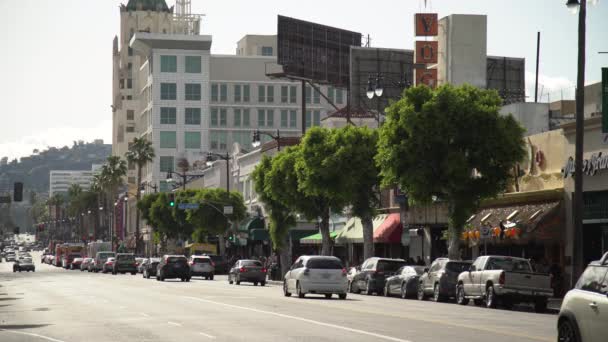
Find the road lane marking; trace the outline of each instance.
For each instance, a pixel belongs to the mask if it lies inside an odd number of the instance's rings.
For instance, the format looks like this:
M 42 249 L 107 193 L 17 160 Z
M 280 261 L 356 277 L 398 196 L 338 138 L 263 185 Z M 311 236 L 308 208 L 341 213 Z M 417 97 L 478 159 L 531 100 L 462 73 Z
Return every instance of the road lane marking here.
M 167 323 L 170 325 L 178 326 L 181 327 L 182 325 L 182 324 L 174 322 L 168 321 Z
M 301 317 L 284 314 L 242 306 L 229 304 L 205 299 L 194 297 L 187 296 L 183 296 L 183 298 L 191 299 L 218 305 L 260 313 L 285 318 L 296 320 L 304 322 L 323 326 L 346 331 L 359 334 L 370 336 L 381 339 L 398 342 L 412 342 L 412 341 L 375 333 L 367 331 L 356 329 L 351 328 L 344 326 L 328 323 L 313 320 Z
M 199 332 L 199 334 L 206 337 L 210 339 L 215 339 L 216 337 L 212 335 L 207 334 L 202 332 Z
M 29 336 L 36 337 L 49 341 L 56 342 L 64 342 L 66 341 L 56 339 L 46 336 L 33 333 L 31 333 L 20 331 L 10 330 L 4 329 L 0 329 L 0 332 L 7 332 L 17 334 L 25 335 Z
M 142 312 L 141 315 L 145 317 L 149 317 L 151 316 L 147 314 Z

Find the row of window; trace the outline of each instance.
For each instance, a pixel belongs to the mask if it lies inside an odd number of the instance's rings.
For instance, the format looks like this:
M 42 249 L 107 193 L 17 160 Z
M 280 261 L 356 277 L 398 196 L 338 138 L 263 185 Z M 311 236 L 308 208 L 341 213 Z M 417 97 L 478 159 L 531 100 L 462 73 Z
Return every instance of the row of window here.
M 242 102 L 246 103 L 251 101 L 251 87 L 247 84 L 233 84 L 233 101 L 237 103 Z M 258 85 L 257 90 L 257 103 L 275 103 L 275 85 Z M 228 85 L 213 83 L 211 86 L 211 102 L 228 102 Z M 280 103 L 297 103 L 297 86 L 280 86 Z M 327 97 L 336 104 L 344 104 L 344 99 L 343 91 L 332 87 L 328 87 L 327 92 Z M 313 91 L 312 87 L 307 86 L 305 91 L 306 103 L 321 104 L 319 92 Z
M 201 56 L 184 56 L 184 61 L 183 59 L 185 73 L 202 73 L 201 62 Z M 161 72 L 166 73 L 176 73 L 178 68 L 178 60 L 177 56 L 171 55 L 161 55 Z
M 184 124 L 189 125 L 201 125 L 201 108 L 185 108 L 184 113 Z M 161 107 L 160 118 L 160 124 L 177 124 L 177 109 L 174 107 Z
M 232 127 L 251 127 L 252 115 L 250 109 L 246 109 L 235 108 L 233 111 Z M 211 108 L 210 123 L 210 127 L 228 127 L 228 112 L 226 108 Z M 263 127 L 270 128 L 275 127 L 275 109 L 257 109 L 257 127 Z M 280 128 L 297 128 L 297 110 L 283 109 L 279 111 L 280 115 Z M 321 110 L 306 111 L 306 124 L 308 128 L 312 125 L 319 126 L 320 124 Z
M 184 94 L 184 100 L 189 101 L 201 101 L 201 84 L 197 83 L 185 83 L 184 85 L 185 89 Z M 161 93 L 160 94 L 161 100 L 177 100 L 177 83 L 161 83 L 160 88 Z
M 187 149 L 201 149 L 201 134 L 200 130 L 195 132 L 184 132 L 184 147 Z M 160 148 L 177 148 L 177 135 L 175 131 L 160 131 L 159 135 L 160 141 Z

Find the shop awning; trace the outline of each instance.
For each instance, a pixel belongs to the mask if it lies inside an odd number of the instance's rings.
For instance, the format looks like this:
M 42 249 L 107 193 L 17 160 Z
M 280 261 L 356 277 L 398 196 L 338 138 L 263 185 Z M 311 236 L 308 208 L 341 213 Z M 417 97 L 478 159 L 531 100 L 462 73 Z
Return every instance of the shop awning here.
M 249 233 L 249 240 L 256 241 L 269 241 L 269 234 L 268 230 L 264 229 L 259 229 L 255 228 L 257 229 L 251 229 Z
M 347 222 L 345 226 L 336 237 L 335 241 L 338 244 L 359 243 L 363 243 L 363 226 L 361 220 L 357 217 L 353 217 Z M 385 221 L 389 215 L 387 214 L 382 214 L 375 217 L 372 222 L 374 230 L 374 241 L 376 237 L 376 231 Z M 400 235 L 398 240 L 400 242 Z
M 322 242 L 322 238 L 321 233 L 315 233 L 317 234 L 310 235 L 300 239 L 300 243 L 303 244 L 321 244 Z M 341 231 L 330 231 L 330 237 L 331 239 L 335 239 L 336 235 Z
M 319 230 L 313 229 L 292 229 L 290 230 L 289 231 L 289 235 L 292 241 L 299 241 L 303 238 L 314 234 Z
M 401 243 L 401 235 L 403 230 L 400 219 L 400 214 L 396 213 L 392 213 L 394 214 L 389 214 L 379 227 L 374 229 L 373 239 L 375 243 Z
M 265 227 L 263 218 L 259 217 L 251 217 L 244 220 L 239 224 L 238 229 L 240 231 L 248 231 L 254 229 L 264 229 Z

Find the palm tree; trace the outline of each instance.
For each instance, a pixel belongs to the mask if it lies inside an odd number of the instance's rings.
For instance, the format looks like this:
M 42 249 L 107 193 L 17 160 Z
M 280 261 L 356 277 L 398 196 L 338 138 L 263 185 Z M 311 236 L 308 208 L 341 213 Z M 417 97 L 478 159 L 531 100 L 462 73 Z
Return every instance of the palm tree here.
M 152 162 L 155 156 L 155 153 L 151 142 L 144 138 L 135 138 L 130 149 L 126 154 L 126 157 L 129 162 L 137 164 L 137 183 L 136 198 L 138 202 L 141 195 L 140 189 L 142 182 L 142 169 L 147 163 Z M 140 253 L 140 214 L 139 210 L 136 210 L 136 225 L 135 229 L 136 245 L 136 253 Z
M 112 203 L 116 198 L 119 189 L 124 183 L 124 178 L 127 173 L 127 166 L 126 161 L 117 156 L 111 156 L 107 158 L 106 162 L 102 167 L 98 178 L 102 188 L 107 193 L 108 202 L 107 206 L 110 210 L 105 211 L 109 216 L 112 211 L 113 205 Z M 110 218 L 108 215 L 108 223 Z

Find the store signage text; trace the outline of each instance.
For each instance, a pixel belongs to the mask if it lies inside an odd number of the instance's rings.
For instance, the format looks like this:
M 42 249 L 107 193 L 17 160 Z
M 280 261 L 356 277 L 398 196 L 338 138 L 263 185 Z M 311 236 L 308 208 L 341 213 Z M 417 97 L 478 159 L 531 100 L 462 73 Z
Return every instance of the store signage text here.
M 601 152 L 592 154 L 591 158 L 583 160 L 583 173 L 589 176 L 593 176 L 599 171 L 608 169 L 608 154 L 604 154 Z M 566 163 L 562 171 L 563 177 L 566 178 L 574 175 L 575 167 L 574 158 L 570 157 Z

